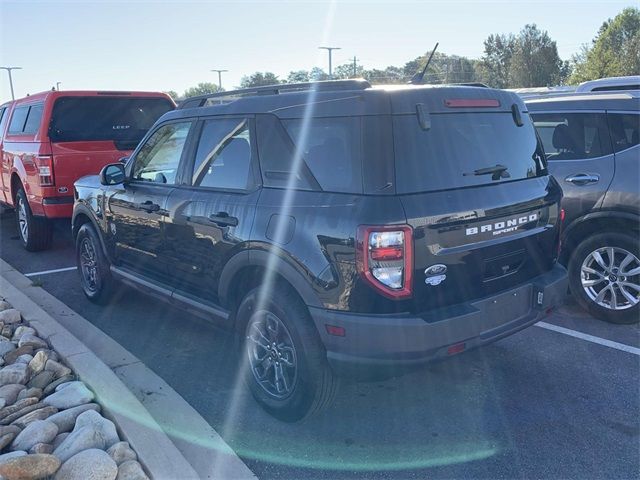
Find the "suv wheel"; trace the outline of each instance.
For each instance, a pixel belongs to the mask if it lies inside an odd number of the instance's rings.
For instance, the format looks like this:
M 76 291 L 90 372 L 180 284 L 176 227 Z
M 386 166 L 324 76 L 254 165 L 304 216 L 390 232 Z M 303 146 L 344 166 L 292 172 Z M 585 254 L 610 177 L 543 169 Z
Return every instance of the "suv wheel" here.
M 48 249 L 51 245 L 53 230 L 51 222 L 45 218 L 37 217 L 33 216 L 24 190 L 21 186 L 17 192 L 15 206 L 16 220 L 19 236 L 24 248 L 28 251 L 39 251 Z
M 618 233 L 606 233 L 592 236 L 581 243 L 572 254 L 569 264 L 570 286 L 573 294 L 578 302 L 593 315 L 608 322 L 620 324 L 637 323 L 640 319 L 640 250 L 637 241 L 631 236 Z
M 237 316 L 240 328 L 243 333 L 243 359 L 245 380 L 257 402 L 270 414 L 283 421 L 294 422 L 313 415 L 324 409 L 333 401 L 337 388 L 337 381 L 326 360 L 326 354 L 308 311 L 296 295 L 287 288 L 279 288 L 265 300 L 264 305 L 259 305 L 260 288 L 255 288 L 247 294 L 238 307 Z
M 80 276 L 82 289 L 86 297 L 91 301 L 97 303 L 104 303 L 109 297 L 111 290 L 113 281 L 110 271 L 109 263 L 105 257 L 97 234 L 95 230 L 88 222 L 80 227 L 76 240 L 76 254 L 78 270 Z

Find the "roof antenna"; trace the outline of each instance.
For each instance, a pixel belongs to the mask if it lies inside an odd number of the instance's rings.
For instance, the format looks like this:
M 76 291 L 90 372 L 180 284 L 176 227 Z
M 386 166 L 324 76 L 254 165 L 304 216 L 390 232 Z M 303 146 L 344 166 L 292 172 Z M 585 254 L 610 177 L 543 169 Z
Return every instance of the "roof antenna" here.
M 409 83 L 412 84 L 421 84 L 423 83 L 423 79 L 429 65 L 438 47 L 439 43 L 437 42 L 428 59 L 426 64 L 421 72 L 416 73 L 412 78 Z

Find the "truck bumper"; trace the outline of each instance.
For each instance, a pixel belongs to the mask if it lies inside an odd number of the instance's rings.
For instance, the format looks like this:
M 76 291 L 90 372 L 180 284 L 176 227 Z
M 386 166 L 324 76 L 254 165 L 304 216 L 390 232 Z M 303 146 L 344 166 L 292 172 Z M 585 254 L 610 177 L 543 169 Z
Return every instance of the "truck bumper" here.
M 328 361 L 337 374 L 348 376 L 388 376 L 414 366 L 484 345 L 510 335 L 535 323 L 548 314 L 549 310 L 561 304 L 566 294 L 568 282 L 566 269 L 557 263 L 552 270 L 504 292 L 474 301 L 417 314 L 394 314 L 388 315 L 354 314 L 311 307 L 309 309 L 326 349 Z M 326 326 L 343 328 L 344 336 L 335 335 L 336 330 Z M 331 330 L 335 333 L 331 336 L 327 330 Z
M 42 199 L 42 214 L 48 218 L 70 218 L 72 215 L 74 198 L 72 194 L 67 196 L 46 197 Z

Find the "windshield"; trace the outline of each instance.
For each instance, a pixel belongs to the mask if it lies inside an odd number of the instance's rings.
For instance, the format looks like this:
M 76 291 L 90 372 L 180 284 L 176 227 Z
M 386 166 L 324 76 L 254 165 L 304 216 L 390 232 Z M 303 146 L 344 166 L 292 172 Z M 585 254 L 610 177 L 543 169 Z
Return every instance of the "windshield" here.
M 393 120 L 397 188 L 399 193 L 410 193 L 443 190 L 530 178 L 546 174 L 544 155 L 528 116 L 523 117 L 524 125 L 519 128 L 515 123 L 511 113 L 457 113 L 453 114 L 431 114 L 430 129 L 422 129 L 415 115 L 396 115 Z
M 49 129 L 49 136 L 52 142 L 101 141 L 118 141 L 131 143 L 135 146 L 160 116 L 173 108 L 172 104 L 165 98 L 150 98 L 130 97 L 126 98 L 112 97 L 62 97 L 55 101 Z

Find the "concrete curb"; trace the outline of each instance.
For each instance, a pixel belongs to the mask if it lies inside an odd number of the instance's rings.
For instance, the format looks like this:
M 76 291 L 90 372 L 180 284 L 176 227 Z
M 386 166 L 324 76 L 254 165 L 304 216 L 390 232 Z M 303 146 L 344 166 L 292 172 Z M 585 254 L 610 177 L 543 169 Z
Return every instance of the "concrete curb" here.
M 31 281 L 0 258 L 0 292 L 51 345 L 77 374 L 94 391 L 106 417 L 115 422 L 123 437 L 139 455 L 141 462 L 153 479 L 256 479 L 256 477 L 217 433 L 183 398 L 139 360 L 110 337 L 43 289 L 32 285 Z

